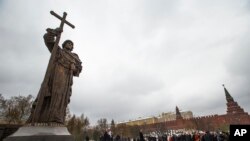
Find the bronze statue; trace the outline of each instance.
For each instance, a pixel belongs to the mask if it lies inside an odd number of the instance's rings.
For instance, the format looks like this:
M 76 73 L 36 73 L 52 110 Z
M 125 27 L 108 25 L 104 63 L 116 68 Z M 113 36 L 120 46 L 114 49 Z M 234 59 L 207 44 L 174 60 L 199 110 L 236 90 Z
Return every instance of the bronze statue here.
M 61 24 L 59 28 L 53 29 L 48 28 L 47 32 L 44 36 L 44 40 L 47 47 L 51 54 L 50 60 L 47 69 L 45 76 L 37 97 L 32 106 L 31 114 L 27 122 L 33 124 L 39 123 L 50 124 L 54 123 L 59 124 L 64 124 L 66 112 L 66 107 L 70 101 L 70 97 L 72 92 L 71 87 L 73 83 L 73 76 L 78 76 L 81 72 L 82 68 L 80 59 L 79 59 L 78 55 L 72 52 L 73 48 L 73 43 L 71 40 L 67 40 L 63 43 L 61 49 L 58 45 L 63 28 L 64 22 L 73 28 L 75 27 L 72 24 L 65 20 L 66 18 L 66 13 L 61 17 L 52 11 L 51 10 L 51 14 L 61 20 Z

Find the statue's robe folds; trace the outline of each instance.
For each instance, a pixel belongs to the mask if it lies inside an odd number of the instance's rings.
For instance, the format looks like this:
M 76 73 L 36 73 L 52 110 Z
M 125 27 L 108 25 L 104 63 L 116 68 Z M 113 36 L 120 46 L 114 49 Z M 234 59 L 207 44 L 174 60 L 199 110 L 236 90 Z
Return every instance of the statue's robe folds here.
M 81 62 L 77 54 L 71 52 L 65 49 L 58 47 L 51 71 L 48 73 L 50 74 L 47 83 L 43 84 L 40 89 L 37 97 L 33 104 L 30 116 L 26 123 L 59 123 L 63 124 L 65 120 L 66 110 L 67 106 L 70 101 L 70 97 L 72 92 L 73 76 L 79 76 L 82 69 Z M 54 35 L 48 32 L 44 36 L 44 41 L 50 52 L 52 52 L 53 47 L 55 42 Z

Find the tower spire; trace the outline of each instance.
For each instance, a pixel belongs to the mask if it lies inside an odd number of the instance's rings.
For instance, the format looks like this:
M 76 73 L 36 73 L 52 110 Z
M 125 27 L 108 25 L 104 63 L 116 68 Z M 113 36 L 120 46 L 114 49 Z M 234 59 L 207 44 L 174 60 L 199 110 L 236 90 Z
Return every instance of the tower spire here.
M 226 88 L 224 84 L 221 85 L 225 88 L 224 89 L 227 102 L 232 101 L 234 101 L 233 97 L 232 97 Z
M 183 119 L 183 117 L 182 117 L 178 107 L 176 105 L 176 120 L 181 119 Z
M 233 98 L 225 87 L 224 83 L 222 86 L 224 87 L 225 94 L 227 102 L 227 114 L 246 114 L 243 109 L 243 108 L 240 107 L 237 102 L 235 102 Z

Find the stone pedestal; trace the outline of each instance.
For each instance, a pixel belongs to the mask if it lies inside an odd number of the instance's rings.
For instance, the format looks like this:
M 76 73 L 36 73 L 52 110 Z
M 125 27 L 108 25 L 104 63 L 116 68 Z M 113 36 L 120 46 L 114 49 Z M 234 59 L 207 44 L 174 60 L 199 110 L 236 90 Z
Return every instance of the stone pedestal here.
M 73 137 L 68 131 L 66 127 L 62 127 L 44 126 L 23 126 L 25 127 L 20 127 L 16 132 L 5 139 L 3 140 L 6 141 L 72 141 L 74 140 Z

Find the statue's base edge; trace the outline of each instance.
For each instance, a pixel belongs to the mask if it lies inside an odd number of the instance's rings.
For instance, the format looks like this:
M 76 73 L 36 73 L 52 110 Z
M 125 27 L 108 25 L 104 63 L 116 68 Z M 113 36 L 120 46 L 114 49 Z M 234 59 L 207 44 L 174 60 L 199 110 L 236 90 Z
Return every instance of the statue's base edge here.
M 38 135 L 34 136 L 12 136 L 8 137 L 2 141 L 74 141 L 74 139 L 72 135 Z
M 3 141 L 72 141 L 74 140 L 73 137 L 68 131 L 66 127 L 62 127 L 44 126 L 25 126 L 21 127 L 13 134 L 4 139 Z

